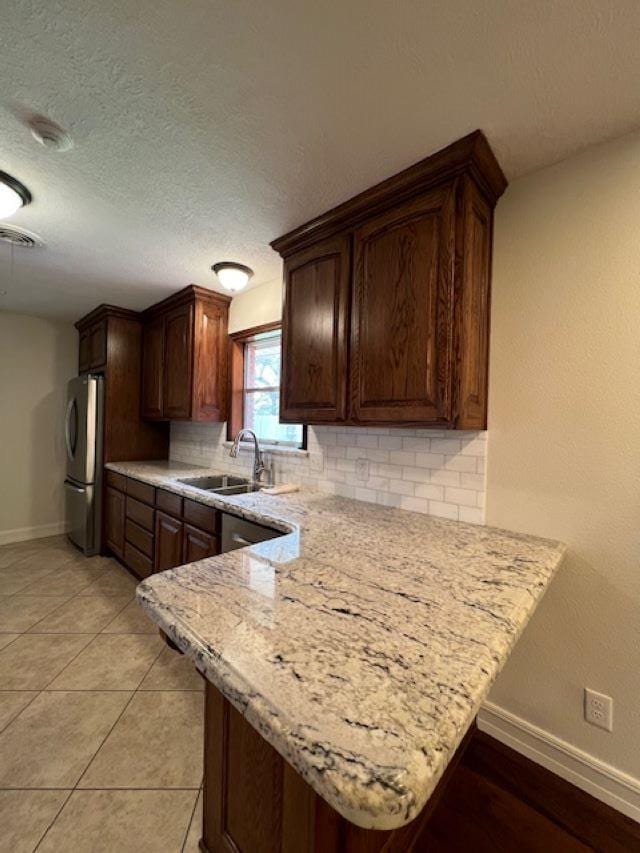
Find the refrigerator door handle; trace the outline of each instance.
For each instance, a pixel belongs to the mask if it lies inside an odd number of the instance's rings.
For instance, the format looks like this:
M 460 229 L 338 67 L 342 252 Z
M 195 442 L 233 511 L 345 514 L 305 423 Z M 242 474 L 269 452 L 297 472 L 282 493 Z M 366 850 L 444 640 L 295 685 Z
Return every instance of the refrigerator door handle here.
M 71 416 L 73 409 L 76 405 L 76 401 L 75 398 L 71 398 L 68 403 L 65 420 L 65 442 L 69 461 L 73 461 L 75 448 L 71 448 L 70 422 Z
M 72 485 L 69 481 L 65 481 L 65 488 L 69 489 L 69 490 L 77 493 L 82 494 L 86 493 L 86 489 Z

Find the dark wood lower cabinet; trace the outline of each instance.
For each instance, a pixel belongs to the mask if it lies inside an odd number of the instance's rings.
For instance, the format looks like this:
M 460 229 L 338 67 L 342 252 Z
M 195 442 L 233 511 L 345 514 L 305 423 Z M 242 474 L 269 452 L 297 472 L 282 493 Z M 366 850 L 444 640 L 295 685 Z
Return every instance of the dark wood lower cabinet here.
M 214 556 L 219 553 L 219 539 L 214 535 L 195 528 L 188 524 L 184 524 L 184 534 L 183 563 L 188 563 L 203 559 L 207 557 Z
M 415 845 L 432 814 L 473 733 L 474 725 L 463 742 L 422 813 L 409 824 L 392 831 L 362 829 L 347 821 L 314 792 L 302 778 L 262 737 L 222 695 L 213 685 L 207 682 L 205 716 L 205 763 L 202 849 L 208 853 L 338 853 L 401 853 L 418 849 Z
M 108 470 L 105 492 L 105 518 L 106 544 L 110 551 L 140 578 L 220 553 L 220 512 L 214 508 L 180 496 Z
M 594 851 L 617 853 L 640 851 L 640 825 L 473 727 L 464 740 L 422 813 L 412 823 L 393 831 L 364 830 L 346 821 L 317 795 L 295 770 L 258 734 L 213 685 L 207 682 L 205 714 L 205 772 L 201 850 L 205 853 L 588 853 Z
M 183 564 L 183 522 L 157 510 L 156 516 L 155 537 L 155 558 L 154 568 L 157 573 Z
M 121 560 L 124 556 L 125 526 L 125 495 L 121 492 L 108 486 L 106 490 L 105 511 L 106 515 L 105 532 L 106 544 Z

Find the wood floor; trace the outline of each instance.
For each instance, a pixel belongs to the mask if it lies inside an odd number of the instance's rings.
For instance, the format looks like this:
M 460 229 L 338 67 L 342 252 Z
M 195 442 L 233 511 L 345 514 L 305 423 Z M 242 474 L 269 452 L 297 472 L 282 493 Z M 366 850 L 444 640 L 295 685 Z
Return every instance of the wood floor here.
M 640 850 L 640 825 L 629 819 L 481 732 L 477 732 L 461 761 L 415 851 L 419 853 L 583 853 L 597 851 L 634 853 Z

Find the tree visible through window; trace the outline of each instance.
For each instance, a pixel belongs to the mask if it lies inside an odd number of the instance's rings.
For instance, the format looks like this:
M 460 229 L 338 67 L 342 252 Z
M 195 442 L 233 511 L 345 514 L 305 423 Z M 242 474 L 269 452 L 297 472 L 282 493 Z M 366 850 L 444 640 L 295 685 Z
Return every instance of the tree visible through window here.
M 245 343 L 244 362 L 244 399 L 243 426 L 253 430 L 261 441 L 298 446 L 302 443 L 302 426 L 295 424 L 280 424 L 279 419 L 280 365 L 281 355 L 281 330 L 277 330 L 257 335 Z

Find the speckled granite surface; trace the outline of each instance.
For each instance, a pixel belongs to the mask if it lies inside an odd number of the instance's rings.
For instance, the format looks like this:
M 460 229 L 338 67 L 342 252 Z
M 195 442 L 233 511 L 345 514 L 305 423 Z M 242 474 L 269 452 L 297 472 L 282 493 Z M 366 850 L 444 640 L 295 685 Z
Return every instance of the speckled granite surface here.
M 421 811 L 565 553 L 560 543 L 309 492 L 276 497 L 256 493 L 227 499 L 203 494 L 201 501 L 291 532 L 283 537 L 153 576 L 138 586 L 138 601 L 204 674 L 336 810 L 362 827 L 388 829 L 407 823 Z M 126 463 L 107 467 L 194 498 L 197 493 L 174 479 L 208 471 L 163 463 Z

